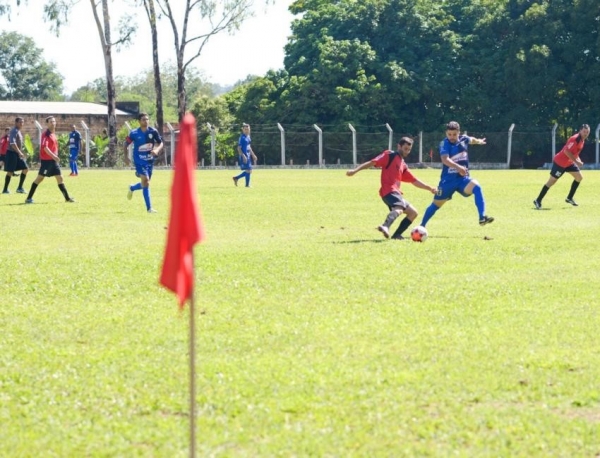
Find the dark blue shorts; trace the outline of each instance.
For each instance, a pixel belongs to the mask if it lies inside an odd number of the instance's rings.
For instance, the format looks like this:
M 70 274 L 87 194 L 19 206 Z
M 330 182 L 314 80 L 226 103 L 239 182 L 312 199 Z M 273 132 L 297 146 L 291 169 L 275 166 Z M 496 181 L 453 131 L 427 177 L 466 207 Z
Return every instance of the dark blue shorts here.
M 565 172 L 579 172 L 580 170 L 578 166 L 574 164 L 571 165 L 565 168 L 558 165 L 554 162 L 553 161 L 552 167 L 550 173 L 551 176 L 557 179 L 561 177 Z
M 41 160 L 40 171 L 39 169 L 38 175 L 42 175 L 45 177 L 49 177 L 61 175 L 61 171 L 59 166 L 57 162 L 53 160 Z
M 405 200 L 401 194 L 397 192 L 392 192 L 382 197 L 383 202 L 387 205 L 390 210 L 394 208 L 400 208 L 404 211 L 408 207 L 409 203 Z
M 142 164 L 136 163 L 135 165 L 136 173 L 135 173 L 137 177 L 143 176 L 147 176 L 149 180 L 152 176 L 153 170 L 153 162 L 148 162 Z
M 76 161 L 78 157 L 79 153 L 79 151 L 77 150 L 70 150 L 70 160 L 72 161 Z
M 13 172 L 21 170 L 27 170 L 28 166 L 25 160 L 21 159 L 17 152 L 10 150 L 8 150 L 6 155 L 5 172 Z
M 461 193 L 460 194 L 465 197 L 467 197 L 471 194 L 466 194 L 464 191 L 466 187 L 472 180 L 472 178 L 468 176 L 461 177 L 460 175 L 456 177 L 446 178 L 439 183 L 438 188 L 438 193 L 434 196 L 434 200 L 450 200 L 455 192 Z

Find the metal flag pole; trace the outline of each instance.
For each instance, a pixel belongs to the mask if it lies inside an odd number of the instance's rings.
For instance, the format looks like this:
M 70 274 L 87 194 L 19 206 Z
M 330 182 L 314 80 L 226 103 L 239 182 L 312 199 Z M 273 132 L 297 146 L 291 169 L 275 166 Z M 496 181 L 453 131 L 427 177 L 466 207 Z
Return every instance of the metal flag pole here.
M 196 454 L 196 401 L 195 397 L 196 390 L 195 386 L 196 382 L 195 369 L 195 361 L 196 357 L 195 352 L 195 311 L 194 290 L 194 286 L 192 282 L 189 312 L 189 360 L 190 366 L 189 370 L 190 378 L 190 382 L 189 387 L 190 391 L 189 395 L 190 401 L 190 455 L 189 453 L 190 458 L 195 458 Z M 191 258 L 191 265 L 194 266 L 194 255 L 192 249 Z

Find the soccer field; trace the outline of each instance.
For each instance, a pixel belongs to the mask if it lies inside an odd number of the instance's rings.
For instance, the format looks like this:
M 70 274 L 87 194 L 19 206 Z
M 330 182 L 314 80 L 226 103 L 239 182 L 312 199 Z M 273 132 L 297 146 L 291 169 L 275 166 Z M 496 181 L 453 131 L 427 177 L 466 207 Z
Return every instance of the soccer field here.
M 207 240 L 196 248 L 198 456 L 530 456 L 591 457 L 600 455 L 600 322 L 599 309 L 600 171 L 586 171 L 576 197 L 577 209 L 564 202 L 572 177 L 563 177 L 546 195 L 543 211 L 534 210 L 532 201 L 548 178 L 548 171 L 473 171 L 481 184 L 493 224 L 480 228 L 473 198 L 453 197 L 428 224 L 429 238 L 425 243 L 385 240 L 376 229 L 388 212 L 378 195 L 379 173 L 373 169 L 348 178 L 343 170 L 256 170 L 250 188 L 232 186 L 233 170 L 196 172 Z M 188 396 L 187 315 L 178 311 L 175 297 L 157 284 L 166 239 L 171 171 L 156 171 L 150 188 L 156 214 L 147 214 L 139 192 L 128 202 L 127 185 L 136 181 L 131 171 L 82 170 L 78 178 L 64 177 L 75 204 L 65 204 L 53 178 L 38 187 L 33 205 L 25 205 L 21 194 L 0 195 L 0 225 L 3 243 L 0 257 L 0 457 L 185 457 L 188 452 Z M 404 195 L 420 212 L 417 223 L 431 201 L 431 194 L 404 183 Z M 437 186 L 439 170 L 412 170 L 418 178 Z M 24 184 L 29 190 L 34 174 Z

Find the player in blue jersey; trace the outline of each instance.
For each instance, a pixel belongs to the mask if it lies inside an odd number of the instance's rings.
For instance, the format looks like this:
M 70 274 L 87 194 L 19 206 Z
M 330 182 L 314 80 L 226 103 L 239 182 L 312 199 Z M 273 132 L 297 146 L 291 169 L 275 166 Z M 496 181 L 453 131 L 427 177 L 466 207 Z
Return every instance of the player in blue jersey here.
M 159 132 L 155 129 L 149 126 L 149 117 L 147 113 L 140 113 L 138 116 L 140 127 L 131 131 L 127 137 L 124 144 L 125 152 L 125 162 L 129 165 L 131 161 L 128 150 L 130 145 L 132 145 L 132 157 L 136 172 L 136 176 L 140 178 L 140 183 L 129 185 L 127 198 L 131 201 L 134 191 L 142 190 L 144 199 L 148 213 L 157 213 L 152 207 L 149 188 L 153 170 L 154 160 L 159 154 L 163 147 L 163 142 Z
M 494 218 L 485 215 L 485 202 L 481 188 L 478 182 L 469 175 L 468 145 L 486 145 L 486 138 L 481 139 L 460 134 L 460 126 L 458 122 L 452 121 L 446 125 L 446 138 L 440 143 L 440 154 L 443 165 L 438 190 L 431 205 L 426 210 L 420 226 L 425 226 L 437 211 L 457 192 L 466 198 L 474 194 L 475 202 L 479 216 L 479 224 L 482 226 L 493 222 Z
M 250 179 L 252 171 L 252 163 L 256 164 L 257 158 L 251 147 L 250 126 L 249 124 L 244 123 L 242 127 L 242 133 L 239 139 L 238 146 L 238 155 L 239 165 L 242 171 L 242 173 L 232 178 L 235 185 L 237 187 L 238 180 L 245 177 L 245 186 L 250 188 Z
M 70 176 L 78 176 L 78 172 L 77 161 L 79 153 L 83 150 L 83 143 L 81 135 L 79 131 L 77 131 L 75 123 L 72 126 L 72 130 L 69 135 L 69 147 L 70 159 L 69 157 L 71 171 Z

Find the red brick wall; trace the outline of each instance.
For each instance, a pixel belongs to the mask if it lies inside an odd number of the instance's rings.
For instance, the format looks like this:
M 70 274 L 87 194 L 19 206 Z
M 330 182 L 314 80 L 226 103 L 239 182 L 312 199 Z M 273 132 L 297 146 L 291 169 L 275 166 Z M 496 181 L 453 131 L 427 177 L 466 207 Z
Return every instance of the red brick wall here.
M 70 133 L 72 124 L 75 124 L 81 133 L 83 138 L 85 138 L 85 132 L 81 124 L 82 119 L 90 130 L 90 136 L 91 138 L 102 133 L 103 129 L 107 128 L 107 115 L 55 115 L 57 123 L 57 134 Z M 23 135 L 28 134 L 36 145 L 38 141 L 38 131 L 34 123 L 36 119 L 43 129 L 46 127 L 45 118 L 49 115 L 45 114 L 0 114 L 0 131 L 3 135 L 5 128 L 13 128 L 17 116 L 24 118 L 24 124 L 22 130 Z M 124 122 L 136 119 L 135 115 L 129 116 L 118 116 L 117 121 L 117 129 L 121 128 L 124 124 Z

